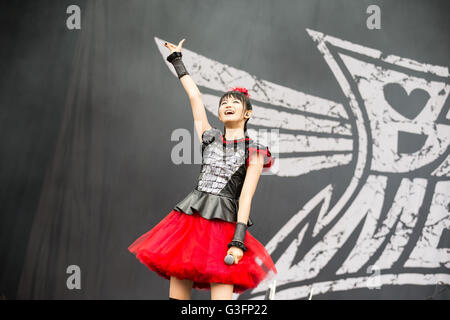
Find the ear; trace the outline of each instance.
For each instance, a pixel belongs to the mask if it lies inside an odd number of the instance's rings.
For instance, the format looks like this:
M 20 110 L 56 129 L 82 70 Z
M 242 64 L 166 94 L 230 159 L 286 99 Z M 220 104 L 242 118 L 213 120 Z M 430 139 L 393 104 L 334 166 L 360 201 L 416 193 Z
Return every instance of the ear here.
M 245 118 L 250 118 L 252 115 L 252 110 L 247 110 L 244 115 Z

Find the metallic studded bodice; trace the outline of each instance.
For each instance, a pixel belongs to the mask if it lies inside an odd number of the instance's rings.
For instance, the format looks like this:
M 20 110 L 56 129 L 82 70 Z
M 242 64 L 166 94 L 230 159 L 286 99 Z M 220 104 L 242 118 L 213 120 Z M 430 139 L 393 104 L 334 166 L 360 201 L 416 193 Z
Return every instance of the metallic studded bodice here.
M 219 129 L 213 127 L 204 132 L 202 136 L 202 164 L 200 172 L 195 188 L 182 200 L 175 205 L 174 209 L 191 215 L 197 212 L 203 217 L 207 219 L 219 219 L 231 222 L 236 222 L 237 218 L 239 203 L 239 197 L 241 193 L 246 174 L 248 162 L 248 154 L 258 149 L 264 151 L 266 161 L 265 166 L 270 167 L 271 163 L 270 151 L 264 146 L 254 142 L 248 137 L 240 139 L 230 140 L 224 140 L 222 133 Z M 248 218 L 248 226 L 254 225 L 250 217 Z
M 221 131 L 217 132 L 214 127 L 212 132 L 208 132 L 204 135 L 202 148 L 203 160 L 196 188 L 198 190 L 214 194 L 238 199 L 240 194 L 245 177 L 246 170 L 245 163 L 246 159 L 245 148 L 245 140 L 242 139 L 240 142 L 223 142 L 221 139 Z

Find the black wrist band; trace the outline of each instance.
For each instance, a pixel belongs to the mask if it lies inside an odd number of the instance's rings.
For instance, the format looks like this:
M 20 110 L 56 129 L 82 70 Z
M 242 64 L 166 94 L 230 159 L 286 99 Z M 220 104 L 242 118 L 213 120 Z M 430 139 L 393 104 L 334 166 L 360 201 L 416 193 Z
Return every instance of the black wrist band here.
M 236 224 L 234 238 L 233 236 L 233 241 L 236 240 L 241 242 L 244 243 L 245 238 L 247 229 L 247 225 L 241 222 L 237 222 Z
M 247 250 L 247 248 L 243 242 L 242 244 L 242 242 L 234 240 L 227 244 L 228 248 L 231 248 L 232 246 L 240 248 L 243 252 L 246 252 Z
M 177 51 L 172 52 L 169 56 L 167 56 L 166 60 L 171 63 L 173 63 L 174 60 L 178 58 L 181 58 L 182 57 L 182 53 Z
M 184 64 L 182 60 L 182 53 L 177 51 L 174 51 L 173 53 L 169 55 L 166 59 L 171 63 L 172 63 L 174 67 L 176 72 L 179 79 L 183 76 L 189 74 L 186 69 Z

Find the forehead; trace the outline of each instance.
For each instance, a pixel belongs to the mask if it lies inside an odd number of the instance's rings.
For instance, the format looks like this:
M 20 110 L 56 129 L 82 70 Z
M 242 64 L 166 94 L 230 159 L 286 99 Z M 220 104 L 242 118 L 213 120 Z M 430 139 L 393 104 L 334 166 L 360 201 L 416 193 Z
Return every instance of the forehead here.
M 221 101 L 234 100 L 236 99 L 237 100 L 241 101 L 238 97 L 231 95 L 223 97 Z

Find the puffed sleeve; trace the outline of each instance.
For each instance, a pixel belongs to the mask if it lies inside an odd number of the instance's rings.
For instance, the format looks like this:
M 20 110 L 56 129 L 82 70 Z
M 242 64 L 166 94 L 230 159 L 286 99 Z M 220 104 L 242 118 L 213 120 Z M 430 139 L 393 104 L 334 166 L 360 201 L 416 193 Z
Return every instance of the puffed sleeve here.
M 266 146 L 261 145 L 257 145 L 249 146 L 248 151 L 249 149 L 249 154 L 247 160 L 247 168 L 254 155 L 260 153 L 264 154 L 264 163 L 262 172 L 264 172 L 269 171 L 274 162 L 274 158 L 272 156 L 268 147 Z
M 202 143 L 208 144 L 212 142 L 219 134 L 220 136 L 220 130 L 214 127 L 212 127 L 209 129 L 204 131 L 202 135 Z

